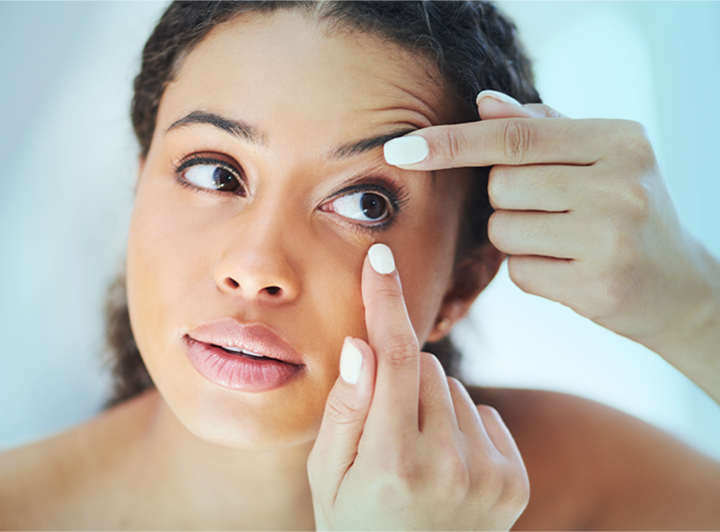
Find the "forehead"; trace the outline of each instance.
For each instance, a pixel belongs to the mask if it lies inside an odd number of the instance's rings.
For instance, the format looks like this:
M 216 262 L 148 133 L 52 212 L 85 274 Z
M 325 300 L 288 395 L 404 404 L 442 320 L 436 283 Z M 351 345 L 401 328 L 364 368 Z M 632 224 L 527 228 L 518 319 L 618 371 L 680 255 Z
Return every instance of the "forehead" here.
M 443 122 L 450 115 L 449 102 L 436 69 L 428 59 L 378 37 L 323 23 L 295 10 L 281 10 L 270 14 L 246 13 L 216 27 L 184 60 L 174 80 L 166 89 L 163 101 L 172 107 L 172 116 L 165 116 L 166 121 L 200 109 L 240 119 L 251 124 L 261 124 L 270 132 L 280 123 L 294 134 L 311 135 L 321 143 L 325 134 L 334 139 L 357 136 L 358 131 L 425 127 Z M 160 127 L 163 116 L 161 104 Z

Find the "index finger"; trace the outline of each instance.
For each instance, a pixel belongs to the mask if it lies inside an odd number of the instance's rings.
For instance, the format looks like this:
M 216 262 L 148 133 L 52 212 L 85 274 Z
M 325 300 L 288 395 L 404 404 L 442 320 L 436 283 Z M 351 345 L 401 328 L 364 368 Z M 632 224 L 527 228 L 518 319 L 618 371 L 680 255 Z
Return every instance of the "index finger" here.
M 594 163 L 601 157 L 588 147 L 597 144 L 598 135 L 606 129 L 602 120 L 577 120 L 542 118 L 506 118 L 459 124 L 428 127 L 388 141 L 383 147 L 387 163 L 404 168 L 418 170 L 432 170 L 461 167 L 479 167 L 497 165 L 558 164 L 587 165 Z
M 420 358 L 418 342 L 407 312 L 399 277 L 390 248 L 383 244 L 375 244 L 370 249 L 364 263 L 362 275 L 362 292 L 369 343 L 376 355 L 376 371 L 375 388 L 366 426 L 381 425 L 383 431 L 418 431 L 418 417 L 420 366 Z

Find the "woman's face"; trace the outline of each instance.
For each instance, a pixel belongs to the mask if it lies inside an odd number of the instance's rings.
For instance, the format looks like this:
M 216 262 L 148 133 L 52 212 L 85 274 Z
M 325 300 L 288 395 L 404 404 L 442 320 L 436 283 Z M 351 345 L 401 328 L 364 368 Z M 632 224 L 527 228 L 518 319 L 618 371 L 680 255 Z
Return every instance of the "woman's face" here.
M 338 375 L 339 355 L 344 336 L 367 338 L 360 284 L 363 259 L 372 243 L 383 242 L 393 250 L 404 289 L 409 314 L 421 346 L 432 330 L 445 292 L 450 288 L 460 207 L 468 176 L 462 171 L 430 173 L 404 171 L 383 163 L 382 139 L 449 120 L 450 112 L 432 67 L 424 60 L 370 36 L 327 28 L 289 10 L 271 15 L 245 14 L 215 29 L 189 54 L 162 97 L 152 144 L 139 177 L 128 250 L 128 293 L 133 332 L 150 374 L 168 405 L 189 430 L 208 441 L 236 448 L 269 449 L 310 441 L 316 436 L 327 396 Z M 288 359 L 293 363 L 262 360 L 224 351 L 212 344 Z

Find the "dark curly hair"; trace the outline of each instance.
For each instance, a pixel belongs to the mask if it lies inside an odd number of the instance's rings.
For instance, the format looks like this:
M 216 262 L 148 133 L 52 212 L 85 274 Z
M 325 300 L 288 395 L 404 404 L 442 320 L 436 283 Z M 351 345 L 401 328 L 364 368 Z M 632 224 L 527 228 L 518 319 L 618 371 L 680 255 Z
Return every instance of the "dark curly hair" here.
M 448 89 L 455 113 L 455 122 L 477 121 L 476 95 L 482 90 L 491 89 L 506 93 L 523 103 L 539 103 L 540 99 L 535 87 L 530 63 L 518 38 L 515 25 L 490 2 L 424 1 L 375 2 L 371 1 L 252 1 L 242 2 L 220 1 L 175 1 L 167 8 L 144 47 L 141 70 L 135 79 L 131 113 L 133 125 L 142 156 L 147 156 L 155 128 L 159 104 L 168 83 L 172 81 L 184 59 L 213 28 L 243 13 L 297 10 L 326 23 L 378 36 L 432 60 Z M 121 276 L 111 288 L 106 309 L 108 350 L 113 369 L 114 387 L 108 406 L 118 404 L 154 386 L 134 341 L 129 319 L 124 280 Z M 487 195 L 488 168 L 478 168 L 465 202 L 455 260 L 456 270 L 487 244 L 487 221 L 492 212 Z M 434 344 L 425 344 L 424 349 L 437 355 L 448 375 L 458 376 L 459 353 L 446 338 Z

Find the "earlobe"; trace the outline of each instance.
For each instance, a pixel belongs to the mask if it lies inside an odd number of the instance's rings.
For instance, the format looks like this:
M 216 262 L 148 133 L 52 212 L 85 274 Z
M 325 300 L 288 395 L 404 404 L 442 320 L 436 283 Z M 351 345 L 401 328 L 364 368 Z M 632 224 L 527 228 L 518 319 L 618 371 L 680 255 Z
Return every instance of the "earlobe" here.
M 433 328 L 428 336 L 427 342 L 435 343 L 445 337 L 456 323 L 466 316 L 475 300 L 495 276 L 505 256 L 490 243 L 486 243 L 459 263 L 455 269 L 452 283 L 444 297 Z

